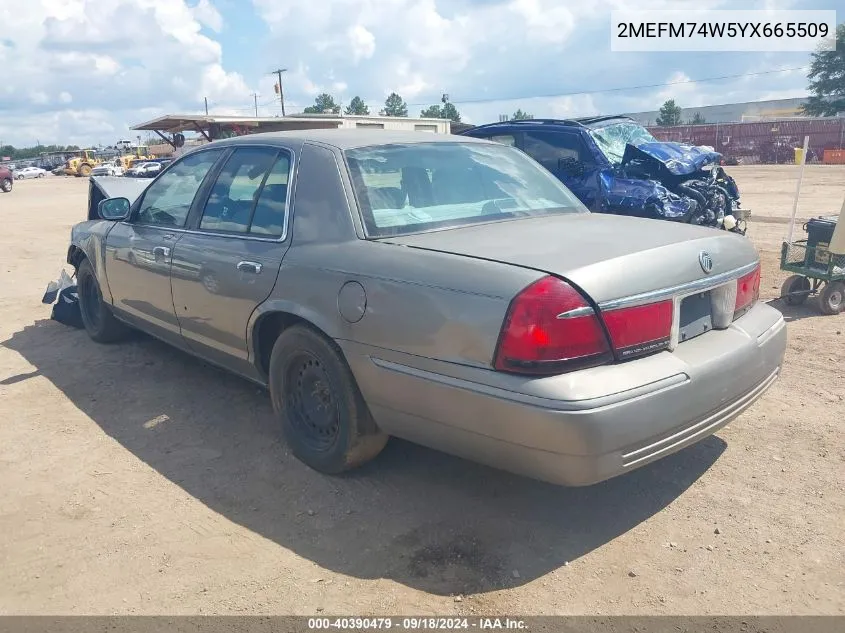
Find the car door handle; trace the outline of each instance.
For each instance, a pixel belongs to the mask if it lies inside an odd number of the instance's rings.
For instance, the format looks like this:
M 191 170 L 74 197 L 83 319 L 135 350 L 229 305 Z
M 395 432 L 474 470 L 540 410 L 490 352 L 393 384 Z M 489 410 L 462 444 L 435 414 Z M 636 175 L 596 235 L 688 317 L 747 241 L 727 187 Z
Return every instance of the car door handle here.
M 237 269 L 242 272 L 246 272 L 256 274 L 260 274 L 262 270 L 263 266 L 259 262 L 246 261 L 242 261 L 237 264 Z
M 168 258 L 170 255 L 171 249 L 167 247 L 158 246 L 153 248 L 153 255 L 156 257 L 160 255 L 164 258 Z

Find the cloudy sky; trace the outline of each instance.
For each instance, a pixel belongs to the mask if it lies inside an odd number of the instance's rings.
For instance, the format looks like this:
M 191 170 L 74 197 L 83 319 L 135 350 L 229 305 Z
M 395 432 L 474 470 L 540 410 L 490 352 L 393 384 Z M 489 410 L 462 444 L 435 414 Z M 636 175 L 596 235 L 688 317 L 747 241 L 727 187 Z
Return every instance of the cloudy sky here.
M 538 116 L 556 117 L 656 109 L 666 98 L 675 98 L 682 107 L 804 95 L 806 80 L 803 70 L 665 87 L 618 90 L 613 89 L 802 67 L 809 63 L 806 53 L 619 53 L 610 51 L 610 10 L 631 4 L 624 0 L 5 0 L 0 3 L 0 142 L 22 146 L 40 143 L 108 144 L 130 135 L 127 127 L 165 113 L 201 113 L 207 96 L 211 113 L 253 114 L 253 92 L 258 94 L 259 114 L 271 116 L 280 112 L 270 71 L 281 66 L 289 69 L 285 76 L 286 105 L 291 113 L 312 103 L 315 95 L 326 90 L 345 103 L 358 94 L 376 111 L 392 90 L 406 98 L 413 116 L 447 92 L 467 122 L 485 123 L 520 107 Z M 796 8 L 839 9 L 838 22 L 845 13 L 845 0 L 639 0 L 640 8 Z

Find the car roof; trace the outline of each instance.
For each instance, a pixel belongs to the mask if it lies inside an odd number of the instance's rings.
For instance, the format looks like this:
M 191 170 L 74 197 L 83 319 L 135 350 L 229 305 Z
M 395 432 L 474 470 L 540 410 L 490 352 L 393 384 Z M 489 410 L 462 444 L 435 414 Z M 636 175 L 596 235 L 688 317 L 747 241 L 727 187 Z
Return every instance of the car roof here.
M 485 143 L 489 141 L 462 136 L 419 131 L 384 130 L 380 129 L 309 129 L 253 134 L 215 141 L 214 144 L 227 144 L 255 143 L 284 144 L 306 142 L 316 142 L 343 150 L 361 147 L 390 144 L 439 143 L 449 142 L 456 143 Z
M 547 127 L 549 126 L 574 128 L 592 128 L 610 124 L 614 122 L 635 122 L 632 118 L 622 115 L 602 115 L 604 116 L 583 117 L 568 119 L 550 119 L 546 118 L 503 121 L 480 125 L 460 133 L 461 135 L 470 134 L 475 130 L 488 129 L 494 130 L 499 129 L 511 129 L 519 127 Z

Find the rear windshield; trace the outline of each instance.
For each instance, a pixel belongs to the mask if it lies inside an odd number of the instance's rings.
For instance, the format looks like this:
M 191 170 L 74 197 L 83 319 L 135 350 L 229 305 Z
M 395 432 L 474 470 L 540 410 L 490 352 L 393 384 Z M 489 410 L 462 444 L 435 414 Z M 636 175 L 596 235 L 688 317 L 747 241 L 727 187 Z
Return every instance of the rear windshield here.
M 477 223 L 541 215 L 588 212 L 572 193 L 551 174 L 519 150 L 499 144 L 450 142 L 382 145 L 346 150 L 346 159 L 368 237 L 387 237 L 440 228 L 463 226 Z

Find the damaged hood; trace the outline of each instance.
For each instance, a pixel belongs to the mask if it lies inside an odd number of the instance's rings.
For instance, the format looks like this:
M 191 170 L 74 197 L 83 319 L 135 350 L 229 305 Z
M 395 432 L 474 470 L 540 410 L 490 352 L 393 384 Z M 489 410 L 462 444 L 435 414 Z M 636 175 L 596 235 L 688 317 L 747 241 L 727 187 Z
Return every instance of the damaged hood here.
M 721 154 L 708 147 L 700 146 L 694 146 L 671 142 L 647 142 L 636 145 L 628 144 L 623 155 L 622 166 L 633 160 L 647 158 L 658 161 L 673 175 L 682 176 L 693 174 L 705 166 L 720 162 Z

